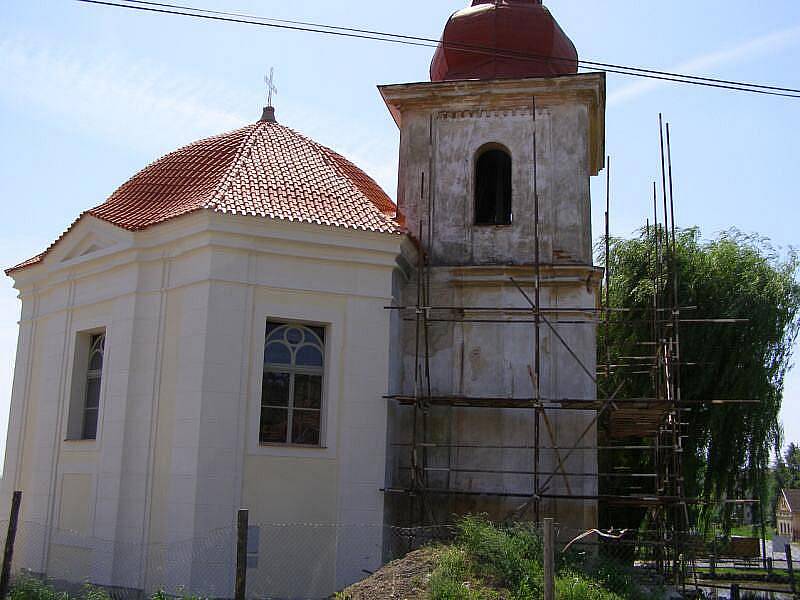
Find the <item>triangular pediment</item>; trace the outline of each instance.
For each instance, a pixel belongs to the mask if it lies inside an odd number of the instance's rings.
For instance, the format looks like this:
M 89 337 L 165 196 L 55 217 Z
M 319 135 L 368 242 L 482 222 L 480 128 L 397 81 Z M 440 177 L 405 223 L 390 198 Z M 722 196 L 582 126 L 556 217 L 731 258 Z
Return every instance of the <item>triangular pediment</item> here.
M 117 244 L 116 242 L 99 236 L 94 232 L 91 232 L 86 235 L 61 259 L 62 262 L 74 259 L 80 257 L 85 257 L 109 248 Z
M 70 229 L 53 249 L 50 259 L 56 264 L 66 264 L 79 263 L 85 260 L 91 260 L 130 246 L 130 233 L 119 228 L 89 216 L 82 218 Z

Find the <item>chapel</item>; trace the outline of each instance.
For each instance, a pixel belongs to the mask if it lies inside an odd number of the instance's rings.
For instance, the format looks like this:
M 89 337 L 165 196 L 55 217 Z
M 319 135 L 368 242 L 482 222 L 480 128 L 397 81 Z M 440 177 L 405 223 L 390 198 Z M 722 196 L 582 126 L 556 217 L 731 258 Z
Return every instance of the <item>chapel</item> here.
M 593 265 L 589 180 L 604 167 L 605 78 L 602 73 L 579 73 L 576 48 L 540 0 L 476 0 L 450 17 L 430 66 L 430 81 L 379 86 L 379 92 L 400 132 L 396 204 L 372 178 L 343 156 L 294 130 L 268 105 L 255 123 L 190 144 L 155 160 L 120 186 L 106 201 L 82 213 L 43 253 L 7 270 L 23 301 L 0 508 L 6 515 L 13 490 L 23 491 L 15 567 L 68 583 L 87 581 L 137 594 L 162 588 L 221 598 L 233 596 L 236 518 L 239 508 L 249 509 L 247 595 L 276 598 L 323 598 L 375 570 L 409 541 L 407 533 L 446 524 L 457 514 L 482 512 L 498 519 L 555 517 L 565 534 L 597 525 L 596 340 L 594 315 L 603 270 Z M 575 446 L 566 457 L 558 447 Z

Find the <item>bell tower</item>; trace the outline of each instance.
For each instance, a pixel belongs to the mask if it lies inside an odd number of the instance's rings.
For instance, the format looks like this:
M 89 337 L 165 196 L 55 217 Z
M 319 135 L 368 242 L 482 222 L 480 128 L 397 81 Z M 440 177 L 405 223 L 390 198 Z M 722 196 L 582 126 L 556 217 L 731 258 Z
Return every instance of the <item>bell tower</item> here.
M 477 0 L 450 17 L 432 62 L 430 82 L 381 86 L 380 91 L 400 131 L 398 210 L 410 235 L 417 239 L 420 257 L 395 301 L 398 334 L 392 351 L 399 376 L 389 402 L 390 432 L 385 514 L 396 525 L 447 521 L 454 513 L 485 512 L 496 519 L 555 517 L 567 531 L 593 528 L 597 523 L 596 380 L 596 311 L 601 270 L 593 265 L 589 180 L 604 167 L 605 76 L 601 73 L 578 74 L 576 48 L 539 0 Z

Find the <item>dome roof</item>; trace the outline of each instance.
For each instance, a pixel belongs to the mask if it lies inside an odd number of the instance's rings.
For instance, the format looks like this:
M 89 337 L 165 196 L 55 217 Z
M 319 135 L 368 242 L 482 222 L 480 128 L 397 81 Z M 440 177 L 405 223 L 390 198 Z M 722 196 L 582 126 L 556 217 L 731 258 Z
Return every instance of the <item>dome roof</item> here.
M 430 74 L 432 81 L 468 79 L 487 79 L 545 77 L 577 73 L 577 55 L 575 47 L 540 0 L 473 0 L 472 6 L 455 13 L 450 17 L 431 63 Z
M 112 194 L 106 202 L 88 212 L 94 216 L 129 230 L 138 230 L 198 209 L 206 209 L 233 214 L 250 215 L 375 231 L 395 231 L 398 224 L 392 219 L 397 207 L 375 181 L 342 156 L 278 123 L 263 120 L 232 132 L 198 141 L 164 156 L 135 175 Z
M 375 181 L 343 156 L 276 122 L 263 120 L 231 132 L 197 141 L 164 156 L 143 169 L 121 186 L 102 204 L 84 213 L 131 231 L 140 230 L 176 217 L 202 209 L 232 214 L 256 216 L 377 232 L 398 233 L 403 230 L 395 218 L 397 207 Z M 46 252 L 10 269 L 11 272 L 40 262 Z

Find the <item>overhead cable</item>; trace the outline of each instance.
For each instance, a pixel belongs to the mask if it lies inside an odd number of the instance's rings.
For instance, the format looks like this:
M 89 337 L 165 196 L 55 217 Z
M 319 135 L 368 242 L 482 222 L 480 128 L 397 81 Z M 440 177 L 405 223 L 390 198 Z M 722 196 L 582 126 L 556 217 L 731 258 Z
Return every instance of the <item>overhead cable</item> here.
M 442 42 L 436 39 L 371 30 L 301 21 L 258 16 L 241 13 L 198 8 L 186 5 L 142 0 L 75 0 L 79 2 L 156 13 L 192 17 L 208 20 L 248 24 L 279 29 L 378 41 L 411 46 L 437 48 Z M 578 59 L 578 65 L 583 68 L 599 69 L 610 73 L 677 83 L 782 97 L 800 98 L 800 89 L 706 77 L 582 59 Z M 446 47 L 465 52 L 525 60 L 575 61 L 574 59 L 519 52 L 471 44 L 448 43 Z

